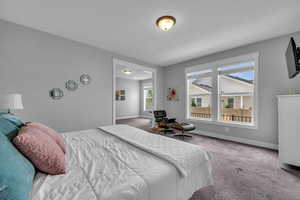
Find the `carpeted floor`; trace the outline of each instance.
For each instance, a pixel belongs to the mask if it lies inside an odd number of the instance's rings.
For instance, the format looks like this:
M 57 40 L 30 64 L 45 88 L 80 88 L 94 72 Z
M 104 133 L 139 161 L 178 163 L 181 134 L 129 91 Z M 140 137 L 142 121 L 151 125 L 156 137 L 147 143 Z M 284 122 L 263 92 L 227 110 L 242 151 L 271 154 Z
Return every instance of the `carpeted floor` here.
M 278 161 L 278 154 L 274 151 L 242 144 L 196 135 L 194 135 L 192 139 L 186 141 L 203 147 L 205 149 L 211 153 L 213 170 L 214 185 L 202 189 L 196 192 L 190 200 L 300 200 L 300 168 L 294 168 L 288 171 L 280 169 Z M 117 121 L 118 124 L 127 124 L 150 132 L 150 119 L 137 118 L 136 119 L 120 120 Z

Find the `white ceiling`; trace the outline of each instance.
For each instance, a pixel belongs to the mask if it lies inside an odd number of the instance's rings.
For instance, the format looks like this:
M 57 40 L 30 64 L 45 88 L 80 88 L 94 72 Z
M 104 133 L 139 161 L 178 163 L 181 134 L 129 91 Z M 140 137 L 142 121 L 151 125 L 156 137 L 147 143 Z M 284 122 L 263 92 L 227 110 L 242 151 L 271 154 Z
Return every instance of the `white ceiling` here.
M 155 65 L 164 66 L 239 46 L 286 34 L 300 30 L 300 0 L 191 0 L 187 1 L 181 0 L 76 0 L 0 0 L 0 18 L 33 28 L 95 46 L 123 55 L 135 58 Z M 161 31 L 155 25 L 156 19 L 163 15 L 174 15 L 177 19 L 177 25 L 168 32 Z
M 143 69 L 142 67 L 137 66 L 133 64 L 134 65 L 120 64 L 116 64 L 116 77 L 129 79 L 134 80 L 144 80 L 152 78 L 152 73 L 151 71 L 147 71 L 147 69 Z M 133 72 L 130 74 L 126 74 L 122 71 L 126 69 L 126 70 L 130 70 Z

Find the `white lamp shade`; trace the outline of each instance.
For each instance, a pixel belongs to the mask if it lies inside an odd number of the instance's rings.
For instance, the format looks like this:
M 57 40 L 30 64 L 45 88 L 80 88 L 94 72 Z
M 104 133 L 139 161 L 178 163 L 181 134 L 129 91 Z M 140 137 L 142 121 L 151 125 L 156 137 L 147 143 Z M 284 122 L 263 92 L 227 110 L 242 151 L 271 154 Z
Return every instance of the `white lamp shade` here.
M 20 109 L 24 109 L 22 101 L 22 95 L 20 94 L 7 94 L 0 97 L 0 108 L 5 109 L 11 109 L 15 110 Z

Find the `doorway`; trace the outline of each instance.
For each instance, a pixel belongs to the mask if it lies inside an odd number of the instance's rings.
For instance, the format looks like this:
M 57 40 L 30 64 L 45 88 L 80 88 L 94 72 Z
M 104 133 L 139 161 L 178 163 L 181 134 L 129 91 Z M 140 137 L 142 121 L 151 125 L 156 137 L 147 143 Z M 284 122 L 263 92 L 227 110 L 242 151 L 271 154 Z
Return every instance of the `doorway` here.
M 145 126 L 145 122 L 149 120 L 149 129 L 153 126 L 153 112 L 156 108 L 157 97 L 156 92 L 157 91 L 156 86 L 157 86 L 156 81 L 156 69 L 122 60 L 118 59 L 113 59 L 113 124 L 126 124 L 133 126 L 139 126 L 139 123 L 131 123 L 134 122 L 143 122 L 143 126 L 147 127 L 148 125 Z

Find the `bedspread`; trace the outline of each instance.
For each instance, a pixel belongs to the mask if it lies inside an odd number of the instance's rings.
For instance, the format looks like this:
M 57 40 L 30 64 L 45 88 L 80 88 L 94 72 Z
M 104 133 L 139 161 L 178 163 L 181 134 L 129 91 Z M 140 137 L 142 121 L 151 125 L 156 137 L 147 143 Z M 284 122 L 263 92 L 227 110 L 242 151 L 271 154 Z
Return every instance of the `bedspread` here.
M 207 152 L 203 150 L 198 146 L 169 138 L 158 135 L 154 135 L 140 129 L 126 125 L 117 125 L 113 126 L 98 127 L 99 129 L 104 131 L 125 141 L 132 145 L 145 151 L 161 158 L 169 162 L 175 166 L 180 174 L 185 178 L 195 167 L 199 167 L 203 162 L 207 162 L 210 160 L 209 156 Z
M 32 196 L 32 200 L 113 200 L 186 200 L 191 196 L 193 192 L 212 183 L 211 178 L 211 170 L 209 161 L 202 163 L 199 167 L 192 170 L 183 178 L 176 167 L 169 162 L 132 145 L 115 136 L 96 129 L 87 130 L 67 133 L 63 134 L 67 149 L 66 157 L 67 165 L 67 173 L 63 175 L 57 175 L 55 176 L 38 173 L 35 179 Z

